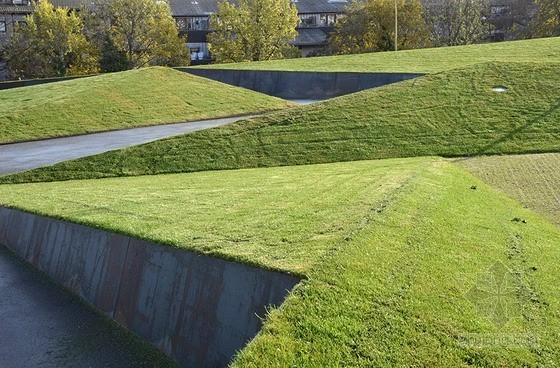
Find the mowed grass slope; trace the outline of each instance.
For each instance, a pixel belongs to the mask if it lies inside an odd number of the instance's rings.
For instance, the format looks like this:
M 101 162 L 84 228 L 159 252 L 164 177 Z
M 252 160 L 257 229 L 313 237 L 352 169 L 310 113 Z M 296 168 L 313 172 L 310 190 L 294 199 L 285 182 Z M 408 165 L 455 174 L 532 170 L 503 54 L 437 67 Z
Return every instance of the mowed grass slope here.
M 382 52 L 362 54 L 347 55 L 268 61 L 210 65 L 206 66 L 198 66 L 195 68 L 222 69 L 259 70 L 310 71 L 321 72 L 381 72 L 434 73 L 469 66 L 483 62 L 557 62 L 560 57 L 560 37 L 462 46 L 399 51 L 395 52 Z
M 357 93 L 310 105 L 268 114 L 217 128 L 174 137 L 143 145 L 106 153 L 2 178 L 1 182 L 41 181 L 245 168 L 256 167 L 306 164 L 416 156 L 464 156 L 493 154 L 560 151 L 560 64 L 488 63 L 465 69 L 441 73 Z M 508 87 L 507 92 L 499 93 L 492 90 L 494 86 Z
M 556 153 L 546 154 L 489 156 L 476 157 L 456 160 L 456 163 L 487 183 L 495 187 L 556 224 L 560 226 L 560 154 Z
M 258 112 L 284 108 L 292 104 L 283 100 L 187 74 L 168 68 L 154 67 L 72 80 L 0 91 L 0 143 L 38 139 L 175 122 L 189 121 Z
M 456 167 L 436 163 L 432 168 L 417 176 L 397 192 L 386 207 L 370 212 L 361 230 L 340 241 L 334 249 L 277 311 L 273 311 L 260 334 L 238 357 L 235 367 L 341 367 L 345 366 L 364 367 L 556 367 L 560 361 L 560 312 L 559 274 L 556 269 L 560 258 L 560 230 Z M 511 221 L 517 217 L 527 221 Z
M 353 165 L 339 164 L 274 168 L 269 170 L 256 169 L 111 179 L 37 184 L 6 185 L 0 186 L 0 205 L 10 206 L 59 218 L 155 241 L 164 244 L 303 275 L 328 248 L 333 239 L 340 237 L 390 192 L 421 170 L 430 159 L 392 160 L 381 162 L 358 162 Z
M 558 264 L 560 260 L 560 229 L 529 211 L 444 159 L 413 158 L 274 168 L 67 182 L 0 186 L 0 203 L 163 242 L 193 250 L 306 276 L 282 307 L 272 311 L 258 337 L 236 358 L 235 367 L 300 367 L 379 366 L 480 367 L 555 366 L 560 359 L 560 301 Z

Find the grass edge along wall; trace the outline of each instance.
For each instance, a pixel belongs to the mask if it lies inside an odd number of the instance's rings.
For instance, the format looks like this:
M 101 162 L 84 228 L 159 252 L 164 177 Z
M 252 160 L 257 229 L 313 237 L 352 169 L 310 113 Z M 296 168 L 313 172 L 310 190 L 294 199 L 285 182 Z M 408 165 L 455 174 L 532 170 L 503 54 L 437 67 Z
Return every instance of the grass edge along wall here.
M 355 366 L 370 365 L 491 366 L 552 365 L 560 359 L 557 335 L 560 330 L 560 295 L 557 289 L 560 275 L 555 270 L 560 258 L 560 229 L 514 202 L 466 172 L 443 159 L 416 158 L 289 167 L 114 179 L 91 181 L 101 193 L 111 189 L 98 183 L 121 183 L 120 201 L 127 202 L 138 196 L 127 197 L 126 192 L 133 182 L 173 179 L 192 191 L 197 187 L 185 178 L 221 177 L 240 189 L 227 192 L 229 197 L 250 186 L 243 178 L 253 175 L 258 182 L 264 175 L 275 181 L 278 173 L 307 171 L 334 170 L 342 174 L 353 168 L 393 167 L 398 163 L 416 168 L 369 203 L 362 203 L 363 211 L 330 240 L 330 247 L 312 264 L 307 280 L 298 286 L 282 307 L 273 311 L 262 332 L 238 357 L 237 366 L 256 366 L 265 362 L 270 366 Z M 88 190 L 87 199 L 72 204 L 75 217 L 85 213 L 83 205 L 99 196 L 83 186 L 88 182 L 68 182 L 0 186 L 3 200 L 38 210 L 41 202 L 32 197 L 43 191 L 45 201 L 66 185 L 70 191 Z M 515 292 L 508 294 L 508 305 L 518 308 L 510 315 L 494 314 L 491 304 L 479 303 L 487 299 L 477 293 L 487 285 L 487 274 L 500 271 Z M 222 212 L 221 206 L 198 200 L 191 205 Z M 498 336 L 511 336 L 514 343 L 522 342 L 513 349 Z M 346 175 L 338 177 L 353 186 L 355 179 Z M 100 207 L 98 213 L 107 218 L 114 215 Z M 332 178 L 325 176 L 318 184 L 328 186 Z M 240 239 L 252 226 L 247 226 L 237 233 Z M 481 348 L 476 342 L 480 340 L 490 342 Z M 306 203 L 297 211 L 304 211 L 311 206 Z M 301 243 L 293 243 L 290 248 L 297 249 Z M 228 176 L 238 175 L 237 183 Z M 374 187 L 364 189 L 375 194 Z M 69 197 L 67 192 L 58 195 Z

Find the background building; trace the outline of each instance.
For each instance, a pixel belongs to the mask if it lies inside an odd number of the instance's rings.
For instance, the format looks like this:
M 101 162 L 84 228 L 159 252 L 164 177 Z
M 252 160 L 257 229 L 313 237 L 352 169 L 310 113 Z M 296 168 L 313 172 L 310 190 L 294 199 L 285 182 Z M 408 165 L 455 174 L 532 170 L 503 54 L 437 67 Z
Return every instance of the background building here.
M 293 44 L 301 50 L 304 57 L 322 53 L 326 45 L 329 33 L 334 32 L 334 25 L 343 14 L 350 0 L 290 0 L 297 7 L 300 23 L 297 28 L 298 34 Z M 186 33 L 191 56 L 192 64 L 210 63 L 212 56 L 208 47 L 207 36 L 210 31 L 209 26 L 209 15 L 216 13 L 218 9 L 217 5 L 220 0 L 170 0 L 170 5 L 173 15 L 182 34 Z M 488 39 L 490 41 L 510 40 L 524 34 L 535 8 L 532 0 L 492 0 L 488 15 L 489 20 L 494 26 Z M 15 24 L 23 22 L 26 15 L 32 12 L 32 7 L 29 0 L 0 0 L 0 47 L 7 39 Z M 78 9 L 84 5 L 90 4 L 92 0 L 50 0 L 56 6 L 63 6 L 72 9 Z M 436 6 L 444 0 L 423 0 L 427 6 Z M 0 63 L 0 80 L 3 74 L 3 69 Z
M 300 20 L 297 37 L 293 44 L 302 50 L 303 57 L 319 51 L 325 45 L 329 33 L 333 31 L 336 20 L 343 12 L 349 0 L 292 0 L 293 4 L 297 7 Z M 206 38 L 209 31 L 209 17 L 218 11 L 217 5 L 220 0 L 171 0 L 170 5 L 174 16 L 181 32 L 188 35 L 188 43 L 191 53 L 192 64 L 208 63 L 211 59 Z
M 529 24 L 536 12 L 536 7 L 533 0 L 492 0 L 489 16 L 489 20 L 493 27 L 488 41 L 494 42 L 499 41 L 506 41 L 530 36 Z

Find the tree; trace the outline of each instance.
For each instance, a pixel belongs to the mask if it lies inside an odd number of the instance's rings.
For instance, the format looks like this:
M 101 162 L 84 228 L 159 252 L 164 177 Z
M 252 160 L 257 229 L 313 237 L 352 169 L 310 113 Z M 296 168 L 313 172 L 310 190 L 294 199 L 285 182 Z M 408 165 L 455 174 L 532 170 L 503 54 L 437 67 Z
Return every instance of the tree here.
M 511 3 L 508 8 L 508 13 L 505 21 L 497 22 L 491 21 L 492 25 L 496 28 L 503 29 L 505 32 L 510 34 L 513 39 L 526 39 L 531 38 L 535 35 L 534 28 L 534 19 L 536 11 L 534 0 L 516 0 Z
M 96 2 L 93 10 L 87 12 L 87 36 L 103 51 L 101 59 L 104 70 L 111 71 L 154 65 L 165 65 L 172 66 L 188 64 L 190 60 L 185 38 L 179 36 L 178 28 L 171 14 L 171 10 L 167 1 L 161 0 L 102 0 Z M 122 63 L 125 58 L 127 63 Z
M 65 8 L 55 7 L 46 0 L 42 0 L 35 4 L 34 11 L 25 18 L 25 23 L 21 23 L 16 26 L 10 39 L 3 49 L 3 59 L 7 61 L 8 68 L 19 76 L 27 78 L 36 78 L 82 74 L 97 72 L 97 67 L 95 51 L 87 41 L 82 33 L 83 25 L 79 17 L 74 13 Z
M 490 34 L 489 12 L 490 8 L 489 0 L 446 0 L 437 2 L 429 7 L 427 13 L 427 17 L 431 30 L 433 43 L 437 46 L 442 46 L 463 45 L 472 44 L 486 39 Z
M 293 55 L 298 50 L 288 44 L 297 36 L 296 28 L 299 23 L 296 6 L 288 0 L 239 0 L 239 6 L 232 5 L 225 0 L 218 4 L 218 12 L 210 17 L 210 25 L 212 32 L 208 37 L 211 51 L 218 62 L 229 62 L 252 61 L 278 59 Z
M 330 41 L 334 53 L 340 54 L 374 52 L 391 50 L 395 49 L 395 0 L 366 0 L 364 1 L 356 1 L 347 8 L 347 15 L 337 23 L 335 33 L 331 36 Z M 407 49 L 418 48 L 427 46 L 428 38 L 428 32 L 423 18 L 424 8 L 419 0 L 397 0 L 398 32 L 397 49 Z
M 536 35 L 541 37 L 560 36 L 560 0 L 535 0 L 535 4 L 537 5 L 537 12 L 535 22 Z

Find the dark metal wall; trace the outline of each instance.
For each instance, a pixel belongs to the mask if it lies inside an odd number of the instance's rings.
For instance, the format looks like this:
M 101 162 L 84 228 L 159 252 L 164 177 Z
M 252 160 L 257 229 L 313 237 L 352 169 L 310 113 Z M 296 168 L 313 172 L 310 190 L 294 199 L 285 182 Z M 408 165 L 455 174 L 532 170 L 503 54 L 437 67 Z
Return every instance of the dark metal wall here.
M 232 85 L 249 89 L 277 97 L 288 99 L 309 99 L 316 100 L 330 98 L 356 92 L 422 76 L 422 74 L 402 73 L 353 73 L 331 72 L 300 72 L 276 71 L 230 70 L 183 68 L 175 68 L 184 72 L 211 79 Z
M 353 73 L 331 72 L 300 72 L 278 71 L 229 70 L 209 69 L 180 68 L 175 69 L 195 75 L 207 78 L 274 96 L 287 99 L 303 99 L 318 100 L 330 98 L 356 92 L 422 76 L 424 74 L 400 73 Z M 0 83 L 0 90 L 56 82 L 85 77 L 81 76 L 73 77 L 27 80 L 6 82 Z
M 0 207 L 0 242 L 57 280 L 114 320 L 154 345 L 185 367 L 222 367 L 227 365 L 236 351 L 242 348 L 261 329 L 259 316 L 265 316 L 265 306 L 282 304 L 288 292 L 300 281 L 296 277 L 167 247 L 104 231 L 15 210 Z
M 36 79 L 22 80 L 12 81 L 0 82 L 0 90 L 4 90 L 8 89 L 17 88 L 35 85 L 46 84 L 50 83 L 76 79 L 88 77 L 89 76 L 73 76 L 71 77 L 48 78 L 40 79 Z

